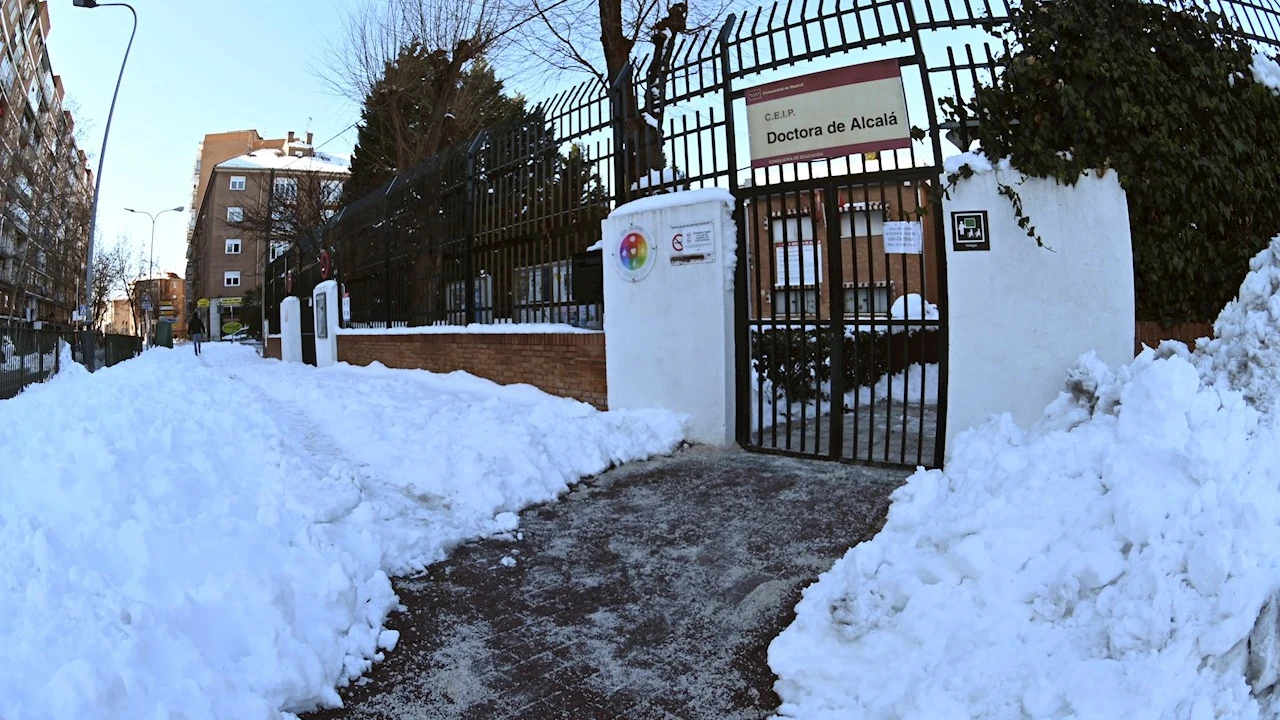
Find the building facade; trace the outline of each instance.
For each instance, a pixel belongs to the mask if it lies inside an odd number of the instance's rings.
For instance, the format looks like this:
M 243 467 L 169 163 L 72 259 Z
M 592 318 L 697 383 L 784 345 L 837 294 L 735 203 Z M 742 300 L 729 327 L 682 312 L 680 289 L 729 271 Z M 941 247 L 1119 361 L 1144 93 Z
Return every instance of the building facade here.
M 0 4 L 0 322 L 37 322 L 63 326 L 72 324 L 72 313 L 82 294 L 93 183 L 85 153 L 76 145 L 72 114 L 63 108 L 64 92 L 60 77 L 53 74 L 46 42 L 50 27 L 48 3 L 34 0 L 3 0 Z
M 175 273 L 167 272 L 152 278 L 142 278 L 135 281 L 132 293 L 133 298 L 151 297 L 152 303 L 151 317 L 154 321 L 170 323 L 173 337 L 187 337 L 186 326 L 186 284 L 184 279 Z M 135 311 L 141 324 L 146 315 L 140 303 L 136 303 Z
M 822 189 L 783 193 L 756 198 L 744 208 L 754 259 L 748 269 L 752 318 L 758 320 L 812 321 L 830 319 L 834 311 L 848 319 L 870 322 L 888 318 L 895 301 L 905 295 L 917 295 L 936 305 L 941 297 L 933 216 L 923 210 L 931 205 L 932 187 L 923 181 L 865 186 L 851 185 L 836 188 L 832 198 Z M 888 251 L 883 231 L 888 221 L 908 221 L 920 224 L 921 244 L 912 252 Z M 840 243 L 840 269 L 834 278 L 829 257 L 835 242 Z
M 256 334 L 261 330 L 261 300 L 265 264 L 290 248 L 296 231 L 322 224 L 334 213 L 349 171 L 349 160 L 314 151 L 310 132 L 302 139 L 292 133 L 280 140 L 264 140 L 254 131 L 206 136 L 193 178 L 193 190 L 199 194 L 188 244 L 187 311 L 200 313 L 213 340 L 247 326 Z M 216 160 L 232 148 L 242 149 L 237 156 Z

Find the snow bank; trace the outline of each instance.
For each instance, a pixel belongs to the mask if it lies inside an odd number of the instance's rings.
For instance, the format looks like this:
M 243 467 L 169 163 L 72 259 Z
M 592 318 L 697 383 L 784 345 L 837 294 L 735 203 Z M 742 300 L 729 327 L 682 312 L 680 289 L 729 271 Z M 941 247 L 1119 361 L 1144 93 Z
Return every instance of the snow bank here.
M 1272 89 L 1276 94 L 1280 94 L 1280 63 L 1260 52 L 1254 54 L 1251 69 L 1255 81 Z
M 50 382 L 0 404 L 0 639 L 0 713 L 6 720 L 168 718 L 195 720 L 267 718 L 339 701 L 333 687 L 367 670 L 398 638 L 382 624 L 397 602 L 387 575 L 408 573 L 440 559 L 461 541 L 515 528 L 519 508 L 554 499 L 578 479 L 619 463 L 673 450 L 682 437 L 680 421 L 663 412 L 600 413 L 581 403 L 552 397 L 526 386 L 503 387 L 468 375 L 339 366 L 323 370 L 259 359 L 251 348 L 208 342 L 200 359 L 187 350 L 159 348 L 90 376 L 73 364 Z
M 777 674 L 782 718 L 1177 718 L 1259 718 L 1259 706 L 1245 677 L 1248 638 L 1264 604 L 1280 589 L 1280 297 L 1279 237 L 1254 262 L 1237 299 L 1225 308 L 1215 327 L 1218 339 L 1202 342 L 1194 354 L 1170 342 L 1113 372 L 1088 354 L 1069 375 L 1066 390 L 1029 432 L 1016 427 L 1006 415 L 959 436 L 947 471 L 918 472 L 894 495 L 886 526 L 874 540 L 853 548 L 802 595 L 795 622 L 770 645 L 769 663 Z
M 874 403 L 887 403 L 892 392 L 892 401 L 896 403 L 936 405 L 938 400 L 939 380 L 939 366 L 935 364 L 912 364 L 906 371 L 882 377 L 878 380 L 874 388 L 864 386 L 857 389 L 859 395 L 858 406 L 865 407 Z M 845 406 L 850 408 L 855 406 L 852 392 L 846 393 Z

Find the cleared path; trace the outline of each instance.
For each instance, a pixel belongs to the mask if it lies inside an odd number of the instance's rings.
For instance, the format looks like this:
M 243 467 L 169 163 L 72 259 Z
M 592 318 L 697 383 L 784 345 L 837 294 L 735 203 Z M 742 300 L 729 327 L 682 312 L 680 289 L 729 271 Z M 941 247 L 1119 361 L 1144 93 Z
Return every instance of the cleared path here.
M 407 610 L 391 617 L 390 626 L 402 632 L 401 644 L 358 685 L 342 692 L 347 708 L 306 716 L 315 720 L 414 720 L 434 718 L 628 718 L 731 719 L 767 717 L 778 705 L 766 659 L 767 643 L 791 621 L 800 593 L 852 545 L 874 534 L 882 522 L 890 494 L 907 472 L 810 462 L 731 451 L 694 450 L 669 458 L 618 469 L 581 485 L 561 501 L 522 512 L 520 535 L 467 544 L 422 576 L 399 580 L 395 586 Z

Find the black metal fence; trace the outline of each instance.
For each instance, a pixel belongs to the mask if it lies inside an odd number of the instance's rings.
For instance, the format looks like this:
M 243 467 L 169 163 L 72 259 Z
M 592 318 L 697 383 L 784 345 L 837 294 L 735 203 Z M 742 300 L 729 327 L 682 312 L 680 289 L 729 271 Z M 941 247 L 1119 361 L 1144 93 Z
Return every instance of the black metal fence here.
M 586 252 L 599 238 L 599 222 L 612 208 L 638 196 L 681 189 L 779 182 L 818 170 L 808 164 L 753 174 L 741 169 L 742 93 L 734 87 L 769 79 L 779 70 L 894 58 L 902 61 L 915 121 L 932 136 L 898 161 L 936 165 L 943 132 L 965 146 L 965 120 L 945 128 L 937 121 L 938 97 L 969 97 L 975 85 L 994 76 L 1001 40 L 989 31 L 1009 16 L 1009 3 L 1001 0 L 855 0 L 843 2 L 780 0 L 728 18 L 720 28 L 678 36 L 614 77 L 608 88 L 592 80 L 535 105 L 515 120 L 490 128 L 393 179 L 388 185 L 343 209 L 327 226 L 298 238 L 295 250 L 269 262 L 263 309 L 276 325 L 280 298 L 293 293 L 306 297 L 317 280 L 337 278 L 345 295 L 342 324 L 376 326 L 518 322 L 562 322 L 596 328 L 603 322 L 599 255 Z M 1280 35 L 1280 7 L 1275 0 L 1211 0 L 1210 4 L 1252 39 L 1273 44 Z M 851 176 L 865 171 L 856 157 L 820 170 Z
M 12 398 L 30 385 L 44 381 L 57 372 L 62 361 L 61 353 L 64 345 L 71 349 L 73 361 L 83 363 L 83 351 L 75 331 L 60 329 L 34 329 L 28 325 L 0 325 L 0 400 Z M 123 335 L 95 334 L 95 368 L 108 367 L 137 356 L 142 350 L 142 338 Z

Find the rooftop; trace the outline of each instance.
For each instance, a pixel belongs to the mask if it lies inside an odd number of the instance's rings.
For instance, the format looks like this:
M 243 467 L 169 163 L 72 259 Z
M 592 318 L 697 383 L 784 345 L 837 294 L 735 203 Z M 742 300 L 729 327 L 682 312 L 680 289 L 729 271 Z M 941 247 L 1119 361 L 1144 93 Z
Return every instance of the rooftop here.
M 302 156 L 287 155 L 281 149 L 261 149 L 232 159 L 217 165 L 217 169 L 262 170 L 279 170 L 287 168 L 297 172 L 313 172 L 343 174 L 350 174 L 350 158 L 317 151 L 312 151 L 308 148 L 305 152 L 314 153 Z

